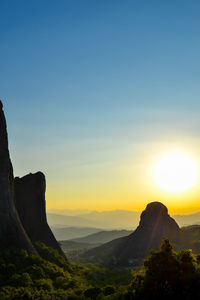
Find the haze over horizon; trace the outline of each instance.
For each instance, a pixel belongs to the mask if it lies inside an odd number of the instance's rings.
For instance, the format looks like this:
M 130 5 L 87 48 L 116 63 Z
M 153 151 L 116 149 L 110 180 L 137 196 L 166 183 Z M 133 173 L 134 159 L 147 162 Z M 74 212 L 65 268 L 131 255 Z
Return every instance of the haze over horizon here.
M 104 210 L 92 210 L 86 209 L 61 209 L 51 208 L 47 209 L 47 212 L 50 213 L 61 214 L 70 216 L 74 216 L 85 215 L 91 213 L 99 213 L 118 212 L 134 212 L 140 214 L 145 208 L 145 207 L 141 210 L 137 210 L 131 209 L 133 210 L 123 209 Z M 180 215 L 191 215 L 200 213 L 200 209 L 189 211 L 188 209 L 185 211 L 180 209 L 178 212 L 177 209 L 175 213 L 169 211 L 170 216 L 171 214 Z
M 142 211 L 150 201 L 160 201 L 168 207 L 170 214 L 200 212 L 200 181 L 199 174 L 195 185 L 186 191 L 175 193 L 165 192 L 156 185 L 152 177 L 152 169 L 160 158 L 170 151 L 182 151 L 194 160 L 199 170 L 200 162 L 200 120 L 199 116 L 200 102 L 200 63 L 199 59 L 200 47 L 200 40 L 199 36 L 200 20 L 199 16 L 200 2 L 196 0 L 188 1 L 134 1 L 65 1 L 28 1 L 23 0 L 19 2 L 2 0 L 0 4 L 0 31 L 2 44 L 0 49 L 1 65 L 0 81 L 1 85 L 1 95 L 8 124 L 10 150 L 16 176 L 22 176 L 30 172 L 43 171 L 47 178 L 47 208 L 68 209 L 111 210 L 119 209 Z

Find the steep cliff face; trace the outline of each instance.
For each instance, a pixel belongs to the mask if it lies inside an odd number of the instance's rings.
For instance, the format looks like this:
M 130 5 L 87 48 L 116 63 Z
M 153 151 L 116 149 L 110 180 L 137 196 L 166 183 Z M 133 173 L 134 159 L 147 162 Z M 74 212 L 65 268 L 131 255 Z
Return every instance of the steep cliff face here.
M 44 174 L 40 172 L 34 174 L 30 174 L 23 177 L 22 178 L 16 177 L 14 186 L 15 188 L 15 204 L 20 218 L 23 226 L 28 235 L 33 242 L 40 241 L 53 248 L 57 250 L 60 254 L 64 256 L 64 254 L 61 249 L 52 232 L 48 225 L 46 217 L 46 204 L 45 200 L 46 182 Z
M 180 230 L 178 224 L 168 214 L 168 210 L 162 203 L 158 202 L 153 202 L 148 204 L 146 208 L 141 215 L 140 223 L 136 230 L 129 236 L 112 241 L 97 248 L 90 250 L 84 254 L 85 258 L 94 262 L 95 261 L 104 262 L 110 264 L 122 266 L 127 266 L 140 265 L 144 257 L 149 253 L 150 249 L 158 249 L 163 237 L 169 238 L 170 241 L 177 247 L 178 247 L 180 240 Z
M 10 158 L 8 147 L 8 142 L 6 121 L 4 115 L 2 102 L 0 100 L 0 242 L 8 246 L 16 247 L 22 249 L 26 249 L 29 253 L 33 253 L 37 254 L 21 223 L 17 212 L 15 207 L 14 200 L 14 185 L 13 170 Z
M 45 195 L 46 186 L 45 177 L 41 172 L 34 174 L 30 174 L 21 178 L 13 178 L 13 170 L 8 148 L 8 142 L 6 120 L 4 115 L 2 102 L 0 100 L 0 244 L 26 250 L 32 254 L 38 254 L 31 242 L 40 241 L 57 250 L 60 254 L 65 256 L 49 227 L 46 218 Z

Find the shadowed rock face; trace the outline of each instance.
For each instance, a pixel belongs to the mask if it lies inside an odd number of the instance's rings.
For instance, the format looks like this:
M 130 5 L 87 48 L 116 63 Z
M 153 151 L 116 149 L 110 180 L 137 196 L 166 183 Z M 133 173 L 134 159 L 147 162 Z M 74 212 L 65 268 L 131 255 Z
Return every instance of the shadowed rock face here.
M 14 185 L 13 170 L 10 158 L 8 147 L 8 142 L 6 122 L 3 110 L 3 106 L 0 100 L 0 241 L 6 245 L 16 247 L 22 249 L 26 249 L 29 253 L 33 253 L 37 254 L 28 237 L 21 223 L 17 212 L 15 207 L 14 200 Z
M 65 256 L 51 231 L 47 223 L 46 217 L 45 196 L 46 184 L 44 175 L 40 172 L 34 174 L 30 174 L 21 178 L 13 178 L 13 171 L 8 148 L 8 142 L 6 122 L 3 110 L 2 102 L 0 100 L 0 244 L 26 250 L 30 253 L 38 255 L 32 243 L 36 241 L 40 241 L 53 248 L 59 251 L 60 254 Z
M 161 203 L 159 202 L 153 202 L 149 204 L 148 204 L 145 210 L 142 212 L 139 226 L 136 231 L 135 233 L 142 234 L 146 235 L 146 239 L 147 238 L 149 243 L 149 247 L 154 246 L 159 246 L 162 237 L 166 237 L 170 238 L 174 241 L 176 239 L 180 231 L 178 224 L 176 223 L 174 219 L 169 216 L 167 208 Z
M 180 231 L 178 224 L 168 215 L 168 211 L 166 207 L 162 203 L 158 202 L 153 202 L 148 204 L 145 210 L 142 212 L 139 226 L 137 228 L 126 240 L 124 247 L 124 251 L 121 253 L 119 253 L 119 261 L 131 263 L 141 262 L 143 258 L 147 255 L 150 249 L 158 249 L 161 243 L 163 237 L 169 238 L 171 242 L 175 244 L 179 243 Z
M 20 218 L 24 228 L 30 238 L 32 242 L 40 241 L 53 248 L 59 251 L 60 254 L 64 256 L 64 254 L 61 249 L 52 232 L 47 223 L 46 214 L 46 206 L 45 199 L 46 183 L 44 173 L 39 172 L 35 174 L 30 174 L 25 176 L 21 178 L 17 177 L 15 179 L 15 204 Z
M 175 247 L 178 247 L 180 240 L 180 230 L 178 224 L 168 214 L 168 210 L 162 203 L 158 202 L 153 202 L 148 204 L 145 210 L 142 212 L 139 226 L 137 228 L 132 234 L 126 237 L 115 240 L 101 246 L 88 251 L 84 257 L 92 261 L 104 261 L 109 264 L 111 264 L 123 266 L 140 265 L 144 257 L 149 253 L 150 249 L 158 249 L 161 243 L 163 237 L 169 238 L 172 243 L 174 243 Z

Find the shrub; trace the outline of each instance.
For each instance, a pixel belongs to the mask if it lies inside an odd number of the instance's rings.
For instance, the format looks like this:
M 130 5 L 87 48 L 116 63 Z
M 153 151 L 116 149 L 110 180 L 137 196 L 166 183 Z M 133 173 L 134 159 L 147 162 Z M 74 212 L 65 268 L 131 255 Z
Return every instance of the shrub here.
M 35 280 L 35 285 L 40 289 L 46 290 L 50 291 L 53 290 L 53 285 L 51 280 L 49 279 L 37 279 L 39 280 Z
M 108 286 L 103 289 L 103 294 L 106 296 L 111 295 L 115 293 L 115 288 L 112 286 Z
M 97 299 L 97 296 L 102 292 L 100 288 L 96 287 L 92 288 L 90 288 L 85 291 L 84 294 L 85 297 L 93 300 Z

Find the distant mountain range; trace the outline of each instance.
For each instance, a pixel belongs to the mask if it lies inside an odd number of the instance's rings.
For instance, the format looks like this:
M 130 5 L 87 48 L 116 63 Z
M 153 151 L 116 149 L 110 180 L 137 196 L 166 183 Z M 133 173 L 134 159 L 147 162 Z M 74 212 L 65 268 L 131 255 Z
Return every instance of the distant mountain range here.
M 124 229 L 133 230 L 137 227 L 139 220 L 140 213 L 138 212 L 123 210 L 117 210 L 113 211 L 104 211 L 102 212 L 92 211 L 88 213 L 73 215 L 65 215 L 64 212 L 57 214 L 47 212 L 47 216 L 48 222 L 51 227 L 62 227 L 60 226 L 71 227 L 77 226 L 80 227 L 92 227 L 106 229 Z
M 75 210 L 71 209 L 48 209 L 47 212 L 51 214 L 62 215 L 73 216 L 77 216 L 87 214 L 94 211 L 87 209 L 73 209 Z
M 134 230 L 138 226 L 140 213 L 135 211 L 123 210 L 103 211 L 103 212 L 84 210 L 57 210 L 53 209 L 47 212 L 48 223 L 49 223 L 51 227 L 84 227 L 99 228 L 108 230 L 117 229 L 121 229 Z M 174 215 L 172 216 L 176 221 L 180 227 L 189 225 L 200 224 L 200 212 L 195 213 L 187 215 Z
M 198 225 L 200 224 L 200 212 L 197 212 L 197 213 L 186 215 L 173 215 L 173 217 L 179 225 L 179 226 L 183 227 L 181 226 Z
M 65 227 L 59 228 L 55 227 L 51 227 L 53 233 L 58 241 L 65 241 L 67 240 L 79 243 L 96 244 L 102 244 L 117 238 L 121 237 L 126 236 L 132 233 L 134 231 L 122 230 L 113 230 L 109 231 L 109 230 L 106 231 L 99 228 L 76 227 Z
M 130 235 L 133 231 L 123 230 L 114 230 L 110 231 L 102 231 L 80 238 L 73 239 L 73 241 L 77 242 L 78 243 L 97 244 L 101 244 L 106 243 L 115 239 Z
M 142 212 L 139 225 L 135 231 L 130 234 L 130 235 L 115 239 L 109 242 L 95 248 L 91 249 L 87 251 L 82 254 L 82 258 L 90 262 L 101 265 L 112 266 L 116 267 L 121 266 L 125 267 L 136 266 L 140 266 L 145 256 L 149 253 L 150 249 L 158 249 L 163 237 L 169 238 L 173 245 L 180 248 L 181 242 L 181 231 L 178 225 L 173 218 L 169 216 L 167 208 L 162 203 L 158 202 L 152 202 L 147 205 L 146 209 Z
M 51 226 L 52 231 L 54 234 L 57 240 L 61 241 L 66 240 L 70 240 L 78 238 L 80 238 L 93 234 L 97 233 L 102 231 L 103 230 L 99 228 L 95 228 L 89 227 L 91 228 L 85 227 L 63 227 L 59 228 Z
M 65 227 L 84 227 L 103 228 L 107 227 L 107 223 L 105 226 L 101 227 L 102 222 L 96 222 L 92 220 L 85 219 L 84 217 L 74 216 L 59 215 L 53 214 L 49 214 L 48 212 L 47 216 L 48 224 L 52 227 L 58 227 L 56 228 Z
M 65 240 L 67 241 L 60 241 L 60 244 L 63 250 L 66 254 L 68 254 L 72 251 L 77 250 L 81 250 L 81 252 L 85 251 L 86 250 L 91 249 L 100 245 L 101 244 L 91 244 L 72 241 L 71 241 Z
M 113 230 L 111 231 L 101 231 L 96 233 L 90 234 L 84 237 L 71 240 L 60 240 L 59 243 L 67 257 L 74 262 L 81 262 L 81 257 L 83 253 L 89 250 L 102 245 L 113 240 L 130 235 L 133 231 L 121 230 Z M 73 229 L 74 229 L 74 231 L 78 230 L 78 228 L 63 228 L 64 229 L 69 229 L 69 231 Z M 82 233 L 84 233 L 84 230 L 87 230 L 87 228 L 81 228 L 83 229 Z

